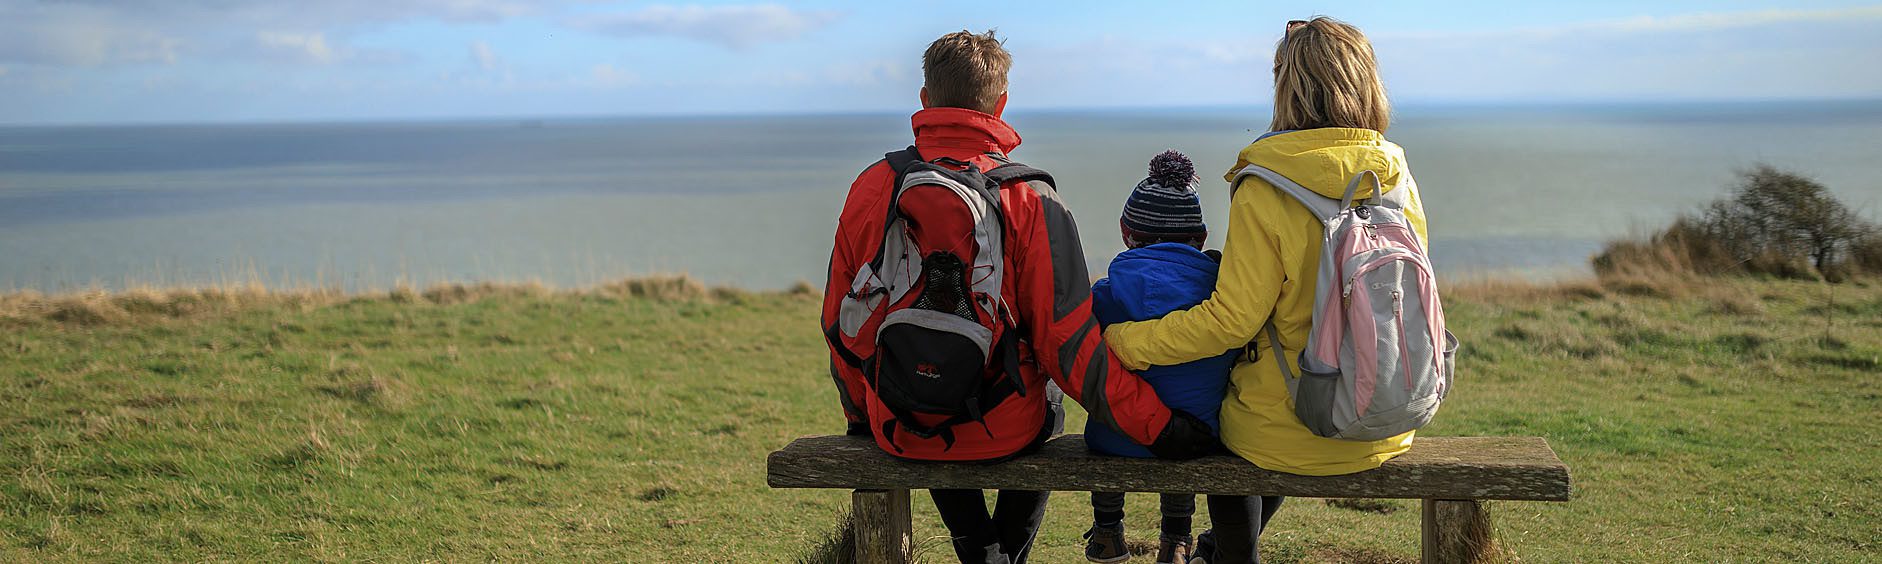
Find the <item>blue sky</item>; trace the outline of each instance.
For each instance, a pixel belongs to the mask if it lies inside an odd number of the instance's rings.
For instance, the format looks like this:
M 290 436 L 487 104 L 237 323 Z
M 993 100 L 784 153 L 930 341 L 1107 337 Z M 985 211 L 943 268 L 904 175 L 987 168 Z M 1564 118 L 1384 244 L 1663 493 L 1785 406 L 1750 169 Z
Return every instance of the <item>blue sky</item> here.
M 1284 21 L 1323 13 L 1359 25 L 1374 40 L 1393 97 L 1402 103 L 1882 98 L 1882 3 L 1789 1 L 1394 2 L 1374 1 L 1139 3 L 1051 2 L 793 2 L 787 4 L 484 0 L 329 0 L 314 2 L 245 2 L 238 0 L 0 0 L 0 124 L 164 122 L 886 111 L 910 110 L 920 83 L 919 55 L 929 40 L 950 30 L 999 28 L 1016 60 L 1011 89 L 1014 108 L 1161 107 L 1265 103 L 1270 83 L 1267 62 Z

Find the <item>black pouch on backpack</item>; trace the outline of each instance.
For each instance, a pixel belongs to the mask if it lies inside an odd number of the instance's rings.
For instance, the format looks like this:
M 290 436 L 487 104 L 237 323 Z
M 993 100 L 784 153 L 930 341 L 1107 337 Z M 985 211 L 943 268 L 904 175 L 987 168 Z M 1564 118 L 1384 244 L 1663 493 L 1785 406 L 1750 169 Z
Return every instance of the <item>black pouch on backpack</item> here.
M 991 329 L 976 321 L 965 282 L 965 264 L 952 254 L 937 253 L 923 259 L 924 284 L 911 307 L 893 311 L 884 320 L 878 335 L 877 382 L 878 394 L 886 404 L 911 412 L 945 415 L 978 415 L 967 412 L 977 407 L 979 392 L 985 388 L 986 372 L 993 342 Z
M 887 320 L 878 338 L 877 379 L 879 396 L 885 403 L 913 412 L 946 415 L 964 415 L 967 406 L 985 385 L 985 351 L 961 331 L 966 326 L 980 326 L 952 316 L 912 309 L 899 312 L 913 315 L 897 315 L 900 319 Z

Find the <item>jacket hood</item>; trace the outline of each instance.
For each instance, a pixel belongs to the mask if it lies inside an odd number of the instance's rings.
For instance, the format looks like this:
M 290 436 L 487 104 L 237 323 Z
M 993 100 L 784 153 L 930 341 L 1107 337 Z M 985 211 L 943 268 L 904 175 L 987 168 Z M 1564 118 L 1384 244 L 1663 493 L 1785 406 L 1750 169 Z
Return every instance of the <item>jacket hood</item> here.
M 1022 140 L 1018 133 L 999 117 L 969 109 L 946 107 L 922 109 L 911 117 L 911 123 L 918 146 L 932 146 L 966 150 L 977 153 L 997 152 L 1006 155 L 1019 146 Z
M 1219 263 L 1202 252 L 1184 243 L 1159 243 L 1127 250 L 1115 257 L 1108 267 L 1107 276 L 1100 284 L 1111 286 L 1103 292 L 1106 298 L 1093 306 L 1101 324 L 1155 319 L 1170 311 L 1186 309 L 1208 298 L 1215 286 Z
M 1135 249 L 1128 249 L 1115 258 L 1110 268 L 1116 269 L 1121 266 L 1132 269 L 1143 268 L 1165 269 L 1176 268 L 1182 270 L 1185 278 L 1207 278 L 1206 285 L 1212 286 L 1220 264 L 1203 252 L 1183 243 L 1166 242 L 1149 245 Z
M 1320 128 L 1274 133 L 1261 137 L 1240 151 L 1237 161 L 1224 177 L 1232 183 L 1239 172 L 1250 164 L 1256 164 L 1279 173 L 1324 196 L 1335 199 L 1342 198 L 1347 183 L 1357 174 L 1368 169 L 1375 171 L 1387 193 L 1398 187 L 1407 166 L 1403 149 L 1373 130 L 1349 128 Z M 1373 197 L 1373 190 L 1369 183 L 1362 183 L 1354 199 Z

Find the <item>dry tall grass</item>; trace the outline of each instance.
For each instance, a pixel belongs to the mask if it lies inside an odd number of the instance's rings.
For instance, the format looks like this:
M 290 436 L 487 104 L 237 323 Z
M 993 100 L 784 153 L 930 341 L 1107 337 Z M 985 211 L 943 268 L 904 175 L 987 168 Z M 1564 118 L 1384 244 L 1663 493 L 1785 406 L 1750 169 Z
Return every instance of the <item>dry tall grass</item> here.
M 1462 300 L 1471 302 L 1497 304 L 1521 304 L 1545 302 L 1601 299 L 1613 291 L 1599 280 L 1579 279 L 1552 281 L 1538 281 L 1510 278 L 1491 278 L 1454 282 L 1444 282 L 1439 291 L 1445 300 Z
M 558 295 L 588 295 L 622 299 L 739 301 L 755 293 L 729 287 L 710 287 L 683 274 L 622 280 L 587 288 L 556 290 L 538 282 L 508 283 L 490 282 L 438 284 L 419 290 L 403 285 L 384 291 L 350 293 L 332 288 L 300 288 L 276 289 L 254 282 L 228 286 L 197 288 L 136 288 L 115 292 L 99 290 L 52 294 L 29 291 L 0 294 L 0 321 L 45 322 L 85 326 L 201 318 L 269 307 L 301 311 L 356 300 L 385 300 L 397 303 L 444 305 L 471 303 L 496 298 L 537 298 Z M 814 294 L 802 284 L 779 294 L 796 298 Z
M 143 319 L 188 318 L 247 309 L 261 305 L 304 308 L 335 302 L 345 297 L 338 292 L 322 290 L 272 291 L 264 288 L 243 287 L 237 288 L 162 289 L 141 288 L 118 292 L 93 291 L 50 295 L 29 291 L 0 295 L 0 319 L 21 320 L 40 320 L 80 325 L 98 325 Z

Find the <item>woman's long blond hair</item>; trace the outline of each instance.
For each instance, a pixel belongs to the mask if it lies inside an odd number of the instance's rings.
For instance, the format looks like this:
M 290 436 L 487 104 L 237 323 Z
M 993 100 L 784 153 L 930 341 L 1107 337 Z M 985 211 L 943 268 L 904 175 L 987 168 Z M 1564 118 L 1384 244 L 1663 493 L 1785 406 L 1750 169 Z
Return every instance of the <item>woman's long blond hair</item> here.
M 1275 58 L 1275 98 L 1272 131 L 1337 127 L 1369 129 L 1383 133 L 1390 124 L 1390 106 L 1371 45 L 1358 28 L 1328 17 L 1317 17 L 1303 25 L 1292 26 L 1277 47 Z

